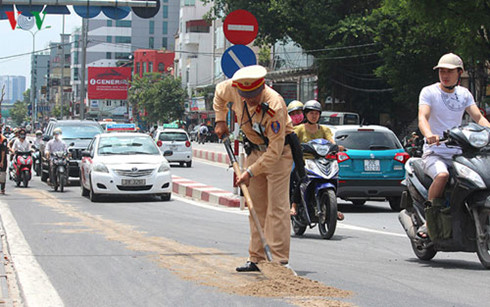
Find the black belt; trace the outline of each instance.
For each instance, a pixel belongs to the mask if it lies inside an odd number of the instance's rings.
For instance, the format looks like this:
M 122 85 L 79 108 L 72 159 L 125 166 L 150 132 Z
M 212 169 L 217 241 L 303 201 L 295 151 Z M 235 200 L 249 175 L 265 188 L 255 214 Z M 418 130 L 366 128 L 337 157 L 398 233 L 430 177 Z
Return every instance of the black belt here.
M 251 150 L 255 150 L 265 152 L 267 149 L 267 145 L 265 144 L 261 144 L 259 145 L 252 142 L 248 140 L 248 141 L 250 145 Z M 285 140 L 284 145 L 288 145 L 289 143 L 288 135 L 287 134 Z

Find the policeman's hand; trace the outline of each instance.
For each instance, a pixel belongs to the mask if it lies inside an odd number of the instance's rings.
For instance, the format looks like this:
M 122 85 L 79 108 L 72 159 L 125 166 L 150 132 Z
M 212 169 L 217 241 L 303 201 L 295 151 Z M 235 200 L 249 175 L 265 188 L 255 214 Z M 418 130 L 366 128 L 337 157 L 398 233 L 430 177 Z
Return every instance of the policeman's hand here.
M 346 148 L 344 146 L 340 145 L 338 145 L 339 151 L 341 152 L 346 151 Z
M 236 184 L 239 185 L 243 183 L 244 184 L 247 186 L 249 186 L 250 180 L 250 175 L 247 171 L 243 172 L 239 178 L 237 178 Z
M 427 143 L 427 144 L 431 145 L 436 144 L 438 146 L 440 145 L 439 140 L 439 136 L 437 135 L 431 135 L 426 137 Z
M 229 134 L 229 130 L 228 127 L 224 121 L 218 121 L 220 122 L 216 122 L 215 128 L 215 132 L 220 139 L 221 139 L 223 135 L 225 135 Z

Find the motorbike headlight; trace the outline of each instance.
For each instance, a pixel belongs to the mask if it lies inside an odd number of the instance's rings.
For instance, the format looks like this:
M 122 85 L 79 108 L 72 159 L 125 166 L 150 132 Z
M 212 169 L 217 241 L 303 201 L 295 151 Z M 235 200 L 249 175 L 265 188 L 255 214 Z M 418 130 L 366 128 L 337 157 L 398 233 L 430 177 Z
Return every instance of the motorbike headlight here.
M 313 146 L 316 152 L 321 156 L 325 156 L 327 155 L 330 148 L 329 145 L 319 144 L 314 144 Z
M 454 167 L 458 175 L 463 178 L 473 183 L 478 187 L 482 189 L 486 189 L 486 185 L 482 178 L 477 172 L 466 166 L 460 163 L 456 162 L 454 162 Z
M 464 130 L 463 133 L 467 138 L 471 146 L 478 148 L 481 148 L 487 145 L 488 145 L 489 139 L 489 133 L 487 130 L 477 131 L 479 132 L 474 131 L 470 131 Z
M 93 166 L 92 171 L 97 172 L 105 173 L 109 173 L 109 171 L 108 169 L 104 164 L 100 163 L 95 163 Z
M 170 167 L 168 163 L 164 162 L 163 161 L 158 170 L 158 172 L 165 172 L 170 170 Z

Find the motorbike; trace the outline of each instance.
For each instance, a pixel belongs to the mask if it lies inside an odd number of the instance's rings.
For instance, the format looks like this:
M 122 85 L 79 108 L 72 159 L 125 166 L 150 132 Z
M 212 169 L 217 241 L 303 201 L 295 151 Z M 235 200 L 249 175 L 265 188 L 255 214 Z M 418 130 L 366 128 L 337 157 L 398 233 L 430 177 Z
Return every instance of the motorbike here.
M 21 183 L 23 183 L 24 187 L 28 187 L 28 183 L 31 179 L 31 171 L 33 163 L 31 153 L 30 151 L 16 151 L 14 157 L 13 166 L 10 170 L 10 178 L 15 181 L 17 186 L 20 186 Z
M 40 151 L 38 147 L 34 145 L 32 145 L 32 147 L 34 150 L 33 154 L 32 152 L 33 164 L 33 168 L 36 176 L 40 176 L 41 172 L 41 160 Z
M 53 187 L 56 192 L 59 188 L 60 192 L 64 192 L 64 188 L 67 184 L 68 178 L 67 170 L 68 172 L 68 153 L 61 151 L 59 152 L 55 152 L 52 154 L 53 172 Z
M 432 227 L 441 227 L 446 235 L 442 236 L 435 231 L 430 239 L 430 223 L 428 223 L 429 233 L 428 238 L 421 238 L 417 233 L 418 228 L 425 223 L 427 218 L 434 216 L 434 205 L 427 207 L 428 190 L 432 182 L 431 178 L 424 173 L 422 158 L 410 158 L 405 165 L 406 173 L 405 185 L 408 189 L 402 193 L 401 207 L 405 209 L 399 213 L 399 220 L 409 237 L 413 251 L 418 258 L 425 261 L 431 260 L 438 251 L 453 252 L 457 251 L 470 252 L 476 252 L 481 263 L 486 269 L 490 269 L 490 145 L 490 129 L 481 126 L 474 123 L 453 128 L 445 132 L 440 142 L 445 142 L 446 146 L 456 146 L 462 149 L 462 153 L 453 156 L 450 170 L 450 177 L 444 193 L 446 204 L 440 209 L 437 221 Z
M 338 146 L 324 139 L 317 139 L 301 144 L 303 152 L 314 156 L 314 158 L 305 160 L 306 177 L 302 179 L 300 184 L 301 202 L 297 207 L 297 214 L 290 217 L 294 234 L 299 236 L 304 234 L 307 227 L 312 228 L 318 225 L 319 232 L 322 238 L 329 239 L 333 236 L 337 223 L 337 203 L 336 192 L 338 184 L 338 175 L 339 169 L 335 153 L 338 151 Z

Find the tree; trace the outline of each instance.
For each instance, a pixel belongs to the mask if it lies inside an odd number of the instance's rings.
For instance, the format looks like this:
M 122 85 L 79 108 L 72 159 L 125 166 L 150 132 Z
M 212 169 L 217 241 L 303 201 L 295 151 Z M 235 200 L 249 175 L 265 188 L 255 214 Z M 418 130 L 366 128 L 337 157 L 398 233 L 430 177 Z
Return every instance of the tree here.
M 186 95 L 185 91 L 181 86 L 181 82 L 179 78 L 175 79 L 173 76 L 156 73 L 150 73 L 143 76 L 144 77 L 135 76 L 128 92 L 128 99 L 133 108 L 134 112 L 139 112 L 144 120 L 148 122 L 156 122 L 160 121 L 167 122 L 171 122 L 178 119 L 181 119 L 184 113 L 184 102 Z
M 59 105 L 55 105 L 51 113 L 51 115 L 57 118 L 61 118 L 61 106 Z M 63 114 L 70 114 L 70 106 L 65 104 L 63 107 Z
M 21 125 L 24 121 L 28 120 L 27 112 L 28 112 L 27 104 L 23 101 L 16 101 L 13 106 L 10 112 L 10 116 L 14 122 L 17 126 Z

